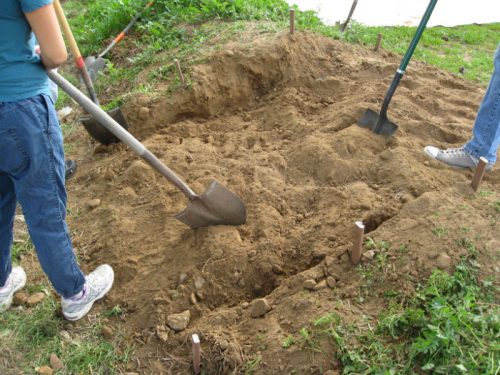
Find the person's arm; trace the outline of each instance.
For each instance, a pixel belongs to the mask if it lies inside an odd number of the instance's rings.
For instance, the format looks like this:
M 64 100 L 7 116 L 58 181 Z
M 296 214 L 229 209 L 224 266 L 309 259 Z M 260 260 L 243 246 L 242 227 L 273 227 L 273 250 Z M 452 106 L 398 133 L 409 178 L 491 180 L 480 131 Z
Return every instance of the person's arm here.
M 53 5 L 49 4 L 26 14 L 25 15 L 35 35 L 40 46 L 42 63 L 46 68 L 51 69 L 56 68 L 64 63 L 67 59 L 67 52 Z

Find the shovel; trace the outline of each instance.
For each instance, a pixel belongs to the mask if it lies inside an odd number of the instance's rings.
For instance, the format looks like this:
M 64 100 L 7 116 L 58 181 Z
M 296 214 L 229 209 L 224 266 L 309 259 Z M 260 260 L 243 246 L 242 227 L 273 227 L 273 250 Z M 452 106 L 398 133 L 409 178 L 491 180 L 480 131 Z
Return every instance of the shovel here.
M 395 133 L 398 128 L 397 125 L 388 119 L 387 114 L 388 107 L 392 98 L 409 62 L 421 36 L 432 13 L 437 2 L 437 0 L 431 0 L 422 18 L 414 36 L 406 52 L 386 94 L 379 114 L 370 109 L 367 109 L 362 118 L 358 121 L 358 125 L 362 127 L 367 128 L 377 134 L 389 137 Z
M 57 17 L 70 46 L 71 51 L 75 60 L 75 64 L 81 75 L 92 101 L 99 107 L 99 103 L 91 79 L 86 68 L 85 64 L 74 37 L 59 1 L 60 0 L 54 0 L 54 5 Z M 85 116 L 80 119 L 86 130 L 94 139 L 103 144 L 108 144 L 118 142 L 120 140 L 100 125 L 95 119 L 90 116 Z M 107 113 L 122 126 L 126 129 L 128 129 L 128 124 L 120 108 L 115 108 Z
M 154 1 L 149 1 L 146 5 L 143 10 L 136 15 L 130 22 L 113 40 L 99 55 L 95 56 L 89 56 L 85 59 L 85 63 L 88 69 L 91 80 L 94 81 L 97 79 L 99 71 L 103 69 L 106 65 L 107 61 L 104 57 L 108 52 L 126 36 L 131 29 L 135 23 L 142 15 L 145 11 L 153 5 Z
M 181 179 L 142 144 L 101 109 L 55 71 L 48 71 L 49 78 L 54 82 L 65 92 L 76 101 L 100 123 L 134 151 L 152 167 L 162 174 L 188 198 L 189 202 L 186 208 L 175 216 L 179 220 L 193 229 L 215 225 L 243 225 L 246 221 L 246 208 L 241 199 L 218 182 L 213 180 L 208 188 L 203 194 L 198 195 Z

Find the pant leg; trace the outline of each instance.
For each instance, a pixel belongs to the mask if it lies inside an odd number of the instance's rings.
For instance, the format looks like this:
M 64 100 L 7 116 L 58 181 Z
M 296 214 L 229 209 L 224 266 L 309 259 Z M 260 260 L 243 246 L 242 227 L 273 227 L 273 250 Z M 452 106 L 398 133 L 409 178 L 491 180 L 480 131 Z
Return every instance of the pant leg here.
M 0 120 L 9 126 L 15 137 L 21 153 L 25 155 L 28 161 L 22 170 L 5 171 L 11 176 L 15 189 L 16 196 L 22 207 L 30 235 L 35 246 L 40 263 L 56 291 L 64 297 L 69 297 L 78 293 L 83 287 L 85 279 L 76 261 L 65 219 L 66 215 L 66 193 L 64 183 L 64 158 L 62 134 L 53 105 L 49 98 L 44 95 L 40 95 L 14 103 L 7 103 L 14 109 L 4 115 Z
M 4 285 L 12 269 L 10 247 L 11 249 L 13 238 L 13 227 L 15 214 L 16 200 L 14 189 L 14 185 L 7 174 L 0 172 L 0 287 Z M 0 132 L 0 147 L 2 147 L 2 140 L 1 129 Z
M 473 138 L 465 146 L 465 150 L 475 157 L 478 158 L 483 156 L 487 158 L 489 164 L 495 164 L 497 157 L 497 151 L 500 144 L 500 46 L 499 44 L 494 59 L 494 71 L 487 90 L 479 109 L 473 129 Z

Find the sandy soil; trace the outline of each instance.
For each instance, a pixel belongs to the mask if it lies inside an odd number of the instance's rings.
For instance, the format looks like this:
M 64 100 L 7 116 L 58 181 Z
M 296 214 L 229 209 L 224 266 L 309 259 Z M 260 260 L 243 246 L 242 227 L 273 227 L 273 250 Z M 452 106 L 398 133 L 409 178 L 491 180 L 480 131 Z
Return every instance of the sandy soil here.
M 203 63 L 190 67 L 191 88 L 179 88 L 168 96 L 134 96 L 124 107 L 134 135 L 201 194 L 214 178 L 242 197 L 248 211 L 247 224 L 239 227 L 222 226 L 191 230 L 173 217 L 188 204 L 182 194 L 123 145 L 99 146 L 80 130 L 68 139 L 81 145 L 75 153 L 80 162 L 77 175 L 68 185 L 74 243 L 85 271 L 104 262 L 111 264 L 116 272 L 115 287 L 95 311 L 120 305 L 125 316 L 108 319 L 110 327 L 120 327 L 137 348 L 128 370 L 144 374 L 190 374 L 191 334 L 200 334 L 206 374 L 239 374 L 249 359 L 262 358 L 255 374 L 314 373 L 340 370 L 330 343 L 322 342 L 324 354 L 314 354 L 297 346 L 282 348 L 283 340 L 325 313 L 335 312 L 348 321 L 375 316 L 385 306 L 384 291 L 393 290 L 411 294 L 416 284 L 438 266 L 449 270 L 467 250 L 457 242 L 468 236 L 477 240 L 483 274 L 494 274 L 499 251 L 498 214 L 492 204 L 498 199 L 500 171 L 488 173 L 481 189 L 498 194 L 474 194 L 469 184 L 473 172 L 450 169 L 426 158 L 421 149 L 428 144 L 442 146 L 461 145 L 468 137 L 484 89 L 450 74 L 418 62 L 412 62 L 389 108 L 390 118 L 400 126 L 396 136 L 387 140 L 355 125 L 366 108 L 378 110 L 400 58 L 384 51 L 378 53 L 311 34 L 255 34 L 207 56 Z M 353 267 L 348 259 L 352 226 L 359 219 L 367 225 L 367 235 L 377 243 L 386 242 L 363 267 Z M 171 329 L 171 315 L 188 311 L 190 315 L 188 327 L 178 333 Z M 371 280 L 364 277 L 363 268 L 383 258 L 387 263 Z M 255 302 L 264 297 L 268 305 Z M 312 289 L 307 279 L 318 283 Z

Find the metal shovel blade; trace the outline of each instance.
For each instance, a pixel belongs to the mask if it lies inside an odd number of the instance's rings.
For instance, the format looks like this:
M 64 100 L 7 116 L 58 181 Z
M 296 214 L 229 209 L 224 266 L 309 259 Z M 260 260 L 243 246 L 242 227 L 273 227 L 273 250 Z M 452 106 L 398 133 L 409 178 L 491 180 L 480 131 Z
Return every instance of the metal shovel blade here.
M 202 194 L 197 196 L 190 200 L 186 209 L 174 216 L 179 220 L 193 229 L 215 225 L 243 225 L 246 221 L 246 209 L 244 204 L 241 199 L 218 182 L 214 180 L 206 191 Z
M 380 115 L 376 112 L 370 109 L 367 109 L 364 114 L 362 118 L 358 121 L 358 125 L 362 127 L 370 130 L 377 134 L 381 135 L 385 137 L 389 137 L 393 135 L 397 131 L 398 127 L 395 123 L 392 122 L 385 116 Z
M 100 71 L 106 66 L 107 62 L 107 60 L 101 57 L 88 56 L 85 60 L 85 64 L 87 68 L 90 77 L 93 83 L 97 79 L 99 72 Z
M 113 143 L 121 142 L 117 137 L 103 126 L 96 120 L 91 116 L 87 115 L 81 117 L 80 120 L 89 134 L 96 140 L 102 144 L 107 145 Z M 116 108 L 106 113 L 110 116 L 121 126 L 125 129 L 128 129 L 128 124 L 120 108 Z

